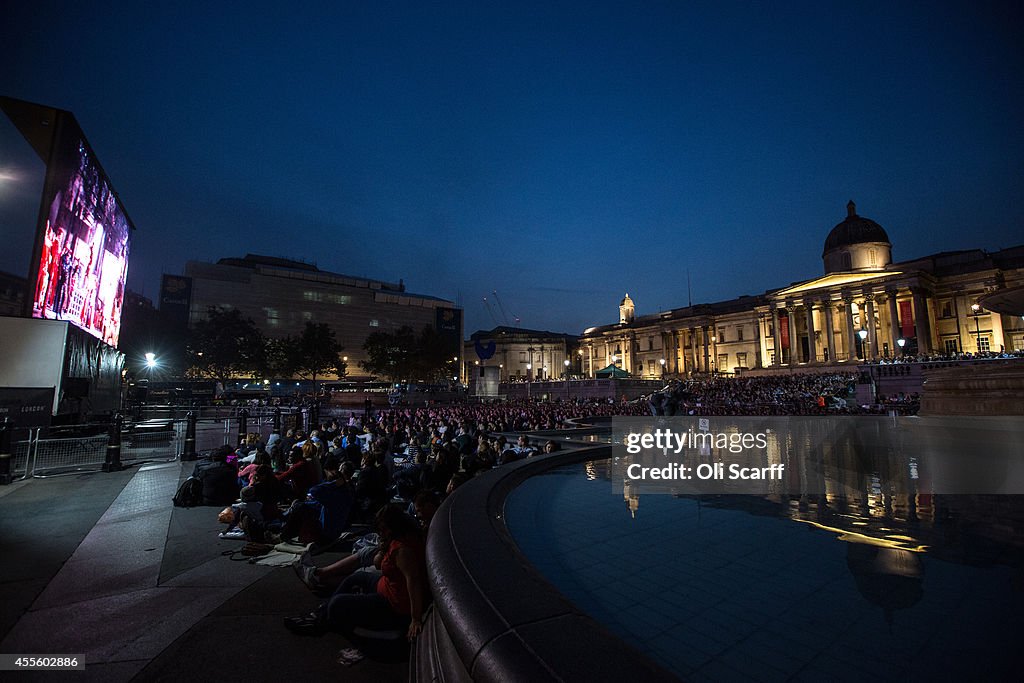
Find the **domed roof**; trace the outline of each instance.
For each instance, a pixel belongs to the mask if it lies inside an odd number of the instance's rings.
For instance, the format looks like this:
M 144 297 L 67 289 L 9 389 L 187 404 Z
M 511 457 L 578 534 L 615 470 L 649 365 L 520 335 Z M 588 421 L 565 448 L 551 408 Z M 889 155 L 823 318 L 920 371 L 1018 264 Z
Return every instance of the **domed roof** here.
M 855 244 L 873 242 L 879 242 L 891 245 L 888 235 L 882 227 L 874 221 L 857 215 L 855 203 L 851 200 L 847 205 L 848 215 L 845 220 L 835 226 L 828 235 L 824 245 L 824 253 L 843 247 Z

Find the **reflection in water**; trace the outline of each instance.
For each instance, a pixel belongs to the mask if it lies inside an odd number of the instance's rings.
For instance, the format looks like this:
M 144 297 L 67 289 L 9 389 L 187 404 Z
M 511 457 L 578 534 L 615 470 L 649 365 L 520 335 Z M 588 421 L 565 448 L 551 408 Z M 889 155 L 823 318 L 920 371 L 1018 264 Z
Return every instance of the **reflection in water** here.
M 527 480 L 509 499 L 506 515 L 513 536 L 528 559 L 571 600 L 668 668 L 683 676 L 699 672 L 714 678 L 746 678 L 743 673 L 770 680 L 843 676 L 909 679 L 970 676 L 977 661 L 984 660 L 989 675 L 1012 670 L 1019 660 L 1012 628 L 1024 608 L 1024 496 L 935 494 L 927 464 L 919 458 L 893 466 L 894 460 L 837 447 L 822 457 L 818 467 L 797 468 L 787 489 L 762 495 L 649 494 L 622 478 L 612 458 L 569 466 Z M 608 496 L 611 483 L 621 484 L 621 495 Z M 777 644 L 786 655 L 765 654 Z

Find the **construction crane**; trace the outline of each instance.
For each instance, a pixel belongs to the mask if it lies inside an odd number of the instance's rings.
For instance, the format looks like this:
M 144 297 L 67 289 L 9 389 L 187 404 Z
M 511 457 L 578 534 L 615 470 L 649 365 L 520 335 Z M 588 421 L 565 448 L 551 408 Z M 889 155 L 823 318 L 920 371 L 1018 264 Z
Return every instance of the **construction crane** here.
M 496 290 L 495 289 L 492 293 L 501 313 L 505 325 L 508 326 L 509 324 L 507 315 Z M 518 327 L 521 321 L 518 316 L 512 315 L 515 322 L 515 326 Z
M 493 322 L 496 327 L 500 325 L 490 305 L 486 296 L 483 296 L 483 302 L 485 307 Z

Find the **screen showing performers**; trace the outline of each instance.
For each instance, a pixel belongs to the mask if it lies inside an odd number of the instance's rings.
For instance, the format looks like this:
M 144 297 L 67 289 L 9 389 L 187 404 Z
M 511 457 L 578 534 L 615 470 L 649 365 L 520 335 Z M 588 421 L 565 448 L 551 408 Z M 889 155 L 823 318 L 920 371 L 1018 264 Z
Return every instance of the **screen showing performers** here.
M 91 155 L 83 137 L 75 135 L 76 144 L 69 152 L 67 159 L 58 165 L 54 179 L 55 192 L 43 230 L 43 242 L 33 303 L 33 317 L 68 321 L 113 346 L 117 345 L 128 262 L 129 243 L 131 227 L 105 176 Z

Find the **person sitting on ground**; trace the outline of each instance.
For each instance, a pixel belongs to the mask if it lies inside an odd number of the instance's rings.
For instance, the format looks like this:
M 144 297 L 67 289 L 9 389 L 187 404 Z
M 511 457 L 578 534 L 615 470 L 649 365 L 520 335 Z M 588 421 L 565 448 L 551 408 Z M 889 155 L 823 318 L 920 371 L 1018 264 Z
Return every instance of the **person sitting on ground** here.
M 363 456 L 355 491 L 358 511 L 359 511 L 361 520 L 372 520 L 378 509 L 388 501 L 387 489 L 390 482 L 386 469 L 378 463 L 377 455 L 368 451 Z
M 258 500 L 256 488 L 250 486 L 244 486 L 239 493 L 240 500 L 222 511 L 218 518 L 223 523 L 229 524 L 223 535 L 229 533 L 237 527 L 243 528 L 248 536 L 251 530 L 254 536 L 248 540 L 262 542 L 265 523 L 262 513 L 263 504 Z
M 348 525 L 354 501 L 354 493 L 349 482 L 354 471 L 349 463 L 342 463 L 338 471 L 329 472 L 328 480 L 310 488 L 306 500 L 295 502 L 286 514 L 286 520 L 281 536 L 285 541 L 298 537 L 299 543 L 304 545 L 311 542 L 328 543 L 336 540 Z
M 233 451 L 229 445 L 225 445 L 213 452 L 209 461 L 197 463 L 191 475 L 199 479 L 202 485 L 202 505 L 229 505 L 238 499 L 239 489 L 236 468 L 227 462 L 227 458 Z
M 271 461 L 271 456 L 265 451 L 256 451 L 253 455 L 253 460 L 241 468 L 238 473 L 239 483 L 242 486 L 250 486 L 254 484 L 256 471 L 260 465 L 270 465 Z
M 290 455 L 291 463 L 287 470 L 276 475 L 278 480 L 290 487 L 290 492 L 292 497 L 299 500 L 304 500 L 310 488 L 319 482 L 314 466 L 305 459 L 302 448 L 293 448 Z
M 378 578 L 382 555 L 378 543 L 368 543 L 344 558 L 324 567 L 315 567 L 308 552 L 302 555 L 300 562 L 294 565 L 301 580 L 312 590 L 317 591 L 336 586 L 348 576 L 357 571 L 377 571 Z M 421 526 L 425 535 L 429 529 L 429 526 L 439 506 L 439 497 L 433 491 L 421 491 L 414 499 L 412 505 L 415 517 Z
M 254 482 L 251 486 L 255 490 L 256 498 L 262 505 L 261 512 L 266 523 L 271 524 L 281 519 L 282 514 L 278 505 L 287 498 L 288 494 L 284 486 L 275 476 L 272 469 L 269 465 L 259 465 L 254 476 Z
M 358 627 L 380 630 L 404 629 L 409 640 L 413 640 L 421 631 L 424 611 L 429 600 L 429 593 L 426 581 L 426 563 L 425 540 L 419 525 L 396 504 L 390 504 L 381 509 L 376 518 L 376 526 L 381 539 L 381 576 L 375 580 L 372 574 L 357 572 L 345 579 L 331 598 L 308 615 L 285 618 L 285 626 L 294 633 L 304 635 L 320 635 L 330 629 L 339 631 L 350 638 Z

